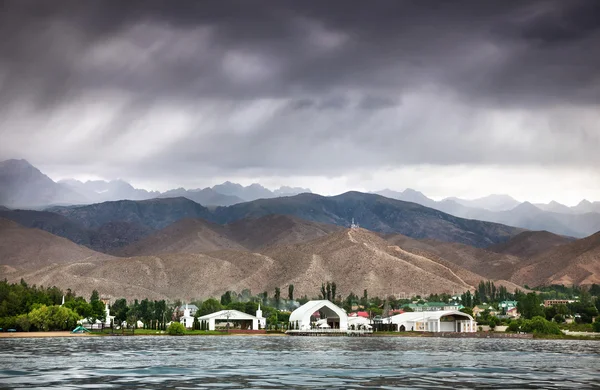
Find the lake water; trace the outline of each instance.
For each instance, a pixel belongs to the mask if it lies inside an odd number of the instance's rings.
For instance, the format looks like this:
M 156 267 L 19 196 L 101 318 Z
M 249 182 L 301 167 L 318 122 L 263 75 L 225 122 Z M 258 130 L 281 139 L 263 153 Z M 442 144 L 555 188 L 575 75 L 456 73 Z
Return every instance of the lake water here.
M 539 340 L 415 338 L 372 337 L 360 338 L 236 336 L 222 337 L 107 337 L 28 339 L 0 339 L 0 384 L 2 388 L 181 388 L 346 388 L 550 388 L 600 388 L 600 342 Z

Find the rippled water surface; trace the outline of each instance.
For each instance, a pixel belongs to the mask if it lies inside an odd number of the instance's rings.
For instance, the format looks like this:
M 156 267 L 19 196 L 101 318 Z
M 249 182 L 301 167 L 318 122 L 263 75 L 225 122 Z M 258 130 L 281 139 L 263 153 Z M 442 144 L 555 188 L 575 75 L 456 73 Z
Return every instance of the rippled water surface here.
M 0 339 L 0 383 L 3 388 L 181 388 L 300 388 L 305 387 L 328 388 L 516 388 L 600 388 L 600 342 L 586 341 L 415 338 L 275 337 L 260 336 L 198 337 L 149 337 L 107 337 L 28 339 Z

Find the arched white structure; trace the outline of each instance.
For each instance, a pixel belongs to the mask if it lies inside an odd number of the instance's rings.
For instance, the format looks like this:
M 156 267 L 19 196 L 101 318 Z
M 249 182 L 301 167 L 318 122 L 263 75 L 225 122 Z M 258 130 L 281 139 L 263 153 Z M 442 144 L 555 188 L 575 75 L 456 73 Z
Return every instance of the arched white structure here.
M 331 328 L 338 329 L 345 331 L 348 329 L 348 318 L 345 311 L 328 300 L 317 300 L 308 302 L 292 312 L 289 319 L 291 326 L 298 330 L 306 330 L 311 329 L 311 317 L 314 313 L 319 312 L 323 313 L 325 318 L 327 319 L 327 323 Z
M 383 323 L 388 323 L 397 324 L 397 331 L 412 331 L 441 332 L 476 332 L 477 328 L 477 324 L 471 316 L 465 313 L 458 311 L 425 311 L 421 312 L 411 312 L 399 314 L 382 320 Z
M 207 321 L 209 330 L 215 330 L 217 320 L 218 321 L 224 321 L 228 322 L 239 321 L 244 321 L 251 325 L 251 330 L 255 330 L 264 329 L 266 325 L 266 319 L 262 317 L 262 312 L 259 307 L 257 311 L 257 316 L 255 316 L 235 310 L 224 310 L 198 317 L 198 321 Z

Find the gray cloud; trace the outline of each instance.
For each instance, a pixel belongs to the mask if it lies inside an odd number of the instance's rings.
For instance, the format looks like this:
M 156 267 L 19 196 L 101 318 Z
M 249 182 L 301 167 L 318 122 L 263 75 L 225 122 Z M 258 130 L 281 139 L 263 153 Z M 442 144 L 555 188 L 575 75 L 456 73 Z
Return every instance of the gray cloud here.
M 231 1 L 62 1 L 47 3 L 28 1 L 3 1 L 0 5 L 0 113 L 1 157 L 24 157 L 36 162 L 86 168 L 100 175 L 126 175 L 136 178 L 160 177 L 177 181 L 177 177 L 244 175 L 341 175 L 357 167 L 372 169 L 424 164 L 453 165 L 559 166 L 576 168 L 599 163 L 600 132 L 597 106 L 600 101 L 600 33 L 600 5 L 596 0 L 482 1 L 289 1 Z

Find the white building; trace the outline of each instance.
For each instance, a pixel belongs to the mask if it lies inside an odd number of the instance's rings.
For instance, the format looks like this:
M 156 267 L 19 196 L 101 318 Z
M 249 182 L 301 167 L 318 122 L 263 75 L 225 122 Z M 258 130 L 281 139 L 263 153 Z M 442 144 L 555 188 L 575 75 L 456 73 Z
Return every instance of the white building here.
M 327 324 L 329 328 L 335 329 L 339 329 L 344 331 L 348 330 L 348 317 L 345 311 L 328 300 L 317 300 L 308 302 L 292 312 L 289 319 L 291 326 L 298 330 L 306 330 L 317 327 L 317 321 L 319 321 L 320 327 L 324 327 L 323 324 Z M 319 312 L 323 314 L 322 318 L 317 318 L 313 315 Z
M 253 330 L 265 329 L 266 325 L 266 320 L 262 315 L 262 311 L 259 304 L 258 310 L 256 312 L 256 316 L 235 310 L 224 310 L 198 317 L 198 321 L 208 321 L 208 330 L 214 330 L 219 322 L 223 322 L 232 324 L 238 322 L 242 329 Z
M 184 325 L 184 327 L 188 328 L 189 329 L 193 327 L 194 320 L 194 316 L 192 315 L 191 314 L 187 304 L 186 305 L 184 311 L 183 316 L 180 317 L 180 323 Z
M 105 304 L 105 326 L 111 326 L 115 318 L 115 316 L 111 316 L 110 314 L 110 310 L 108 301 L 106 301 Z M 117 324 L 116 324 L 114 325 L 119 325 Z
M 457 311 L 441 311 L 408 312 L 382 319 L 383 324 L 388 323 L 397 324 L 397 331 L 414 331 L 437 332 L 476 332 L 477 328 L 476 323 L 471 315 Z
M 348 329 L 351 330 L 371 330 L 372 326 L 369 319 L 364 317 L 359 316 L 355 316 L 353 317 L 348 317 Z

